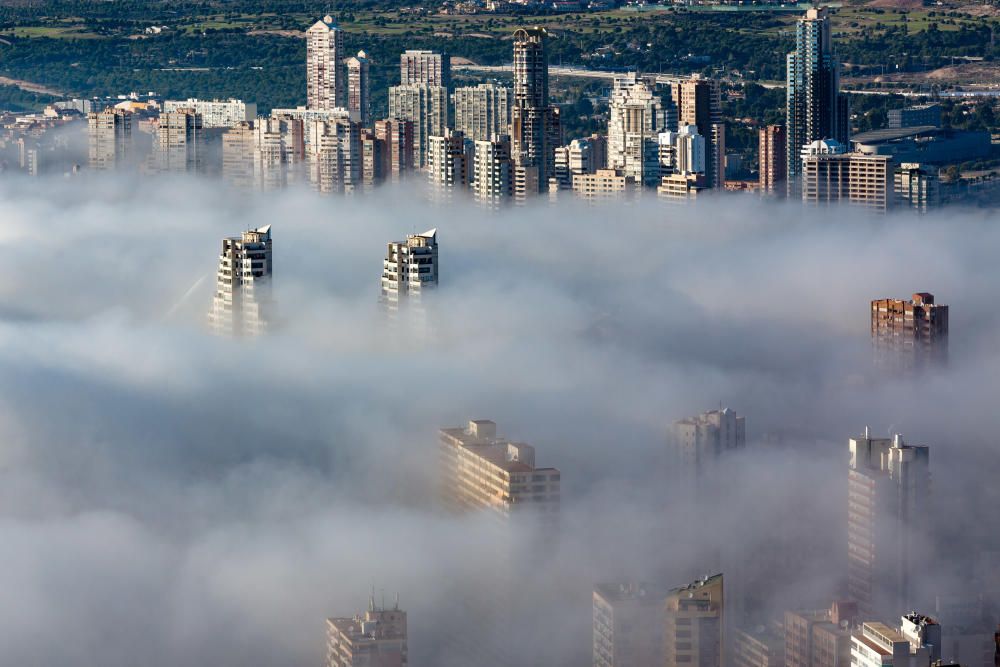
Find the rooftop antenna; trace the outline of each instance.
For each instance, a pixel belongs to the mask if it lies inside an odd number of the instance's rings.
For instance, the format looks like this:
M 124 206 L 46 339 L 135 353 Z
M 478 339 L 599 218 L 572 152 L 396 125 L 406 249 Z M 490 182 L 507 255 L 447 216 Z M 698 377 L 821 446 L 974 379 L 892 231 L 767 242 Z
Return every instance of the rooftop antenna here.
M 399 593 L 398 590 L 395 594 L 395 601 L 394 608 L 397 612 L 399 609 Z
M 381 591 L 382 595 L 382 599 L 381 610 L 385 610 L 386 606 L 385 605 L 385 592 L 384 587 Z
M 369 602 L 369 611 L 373 612 L 375 611 L 374 602 L 374 597 L 375 589 L 374 582 L 372 582 L 370 595 Z

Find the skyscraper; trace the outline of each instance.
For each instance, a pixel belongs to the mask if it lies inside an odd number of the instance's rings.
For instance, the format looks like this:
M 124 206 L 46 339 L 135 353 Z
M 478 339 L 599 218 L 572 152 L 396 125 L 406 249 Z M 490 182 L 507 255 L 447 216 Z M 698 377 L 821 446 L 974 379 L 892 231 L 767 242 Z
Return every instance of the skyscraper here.
M 209 314 L 209 326 L 215 334 L 233 336 L 254 336 L 264 333 L 270 324 L 272 316 L 271 310 L 272 244 L 270 225 L 244 232 L 241 236 L 223 239 L 217 275 L 217 285 L 212 308 Z
M 723 574 L 699 579 L 689 585 L 671 590 L 667 597 L 665 606 L 664 667 L 722 667 L 724 663 L 724 619 Z
M 313 187 L 321 193 L 353 193 L 361 183 L 361 130 L 360 125 L 346 117 L 326 121 L 320 120 L 309 122 L 306 126 L 310 180 Z
M 465 138 L 461 131 L 446 129 L 444 135 L 430 137 L 428 156 L 428 174 L 432 189 L 439 201 L 450 200 L 456 191 L 467 194 L 471 179 L 473 158 L 473 143 Z
M 694 125 L 705 142 L 705 186 L 711 188 L 722 188 L 725 180 L 725 125 L 722 119 L 721 94 L 718 80 L 704 78 L 696 74 L 689 78 L 676 81 L 671 84 L 671 98 L 677 109 L 679 126 Z
M 665 605 L 668 589 L 663 585 L 636 583 L 611 583 L 596 585 L 593 594 L 593 667 L 660 667 L 663 663 Z
M 334 24 L 332 16 L 327 15 L 306 31 L 307 47 L 307 107 L 311 109 L 324 110 L 346 106 L 343 91 L 343 83 L 340 72 L 340 62 L 343 55 L 343 32 Z
M 665 106 L 650 84 L 633 73 L 615 78 L 609 103 L 610 111 L 608 127 L 608 168 L 621 169 L 626 176 L 643 186 L 656 186 L 661 178 L 658 135 L 668 129 Z
M 327 656 L 326 667 L 406 667 L 408 663 L 407 632 L 407 612 L 399 610 L 398 603 L 391 609 L 376 606 L 372 596 L 367 612 L 350 617 L 327 618 Z
M 388 310 L 394 313 L 404 304 L 416 306 L 420 305 L 425 291 L 436 288 L 438 283 L 438 256 L 437 229 L 432 229 L 420 234 L 409 235 L 405 242 L 389 242 L 384 260 L 381 281 L 381 300 Z
M 153 170 L 163 172 L 195 172 L 202 171 L 206 165 L 205 159 L 207 135 L 203 128 L 200 114 L 188 109 L 164 113 L 159 116 L 154 137 L 154 148 L 150 157 L 150 163 Z
M 558 469 L 535 467 L 535 448 L 525 443 L 517 443 L 498 437 L 496 424 L 488 420 L 471 420 L 467 426 L 440 429 L 440 441 L 443 472 L 443 492 L 445 503 L 456 511 L 484 511 L 492 513 L 506 521 L 519 511 L 534 509 L 543 523 L 550 525 L 557 523 L 560 503 L 560 473 Z
M 727 452 L 742 449 L 746 444 L 745 417 L 737 417 L 733 410 L 727 408 L 711 411 L 692 417 L 676 421 L 673 426 L 673 432 L 677 458 L 683 466 L 693 468 L 695 472 L 701 472 Z
M 832 139 L 846 146 L 850 137 L 848 98 L 840 93 L 839 84 L 840 64 L 832 50 L 830 18 L 825 8 L 811 8 L 796 26 L 795 50 L 787 55 L 786 100 L 786 162 L 789 187 L 794 187 L 801 170 L 801 152 L 804 146 L 818 140 Z
M 384 142 L 385 160 L 384 170 L 389 179 L 394 183 L 401 181 L 414 168 L 414 123 L 410 120 L 388 119 L 375 122 L 375 137 Z
M 865 436 L 849 440 L 848 529 L 848 591 L 863 617 L 888 617 L 902 609 L 912 609 L 916 599 L 916 569 L 922 561 L 921 556 L 924 551 L 921 528 L 928 518 L 930 485 L 929 447 L 906 445 L 900 435 L 890 438 L 871 438 L 866 430 Z
M 451 84 L 451 68 L 449 55 L 426 50 L 406 50 L 400 57 L 400 85 L 419 84 L 448 88 Z
M 769 125 L 759 129 L 759 148 L 758 152 L 759 172 L 759 183 L 761 191 L 766 194 L 785 194 L 785 181 L 787 177 L 787 152 L 786 145 L 787 139 L 785 127 L 781 125 Z
M 88 134 L 89 164 L 92 169 L 105 170 L 115 169 L 123 164 L 128 155 L 131 143 L 131 114 L 127 111 L 108 106 L 104 111 L 88 114 Z
M 463 132 L 466 137 L 474 141 L 489 140 L 498 135 L 508 134 L 511 120 L 512 92 L 510 88 L 490 83 L 484 83 L 473 87 L 456 88 L 452 96 L 454 111 L 454 128 Z
M 429 136 L 442 136 L 448 124 L 448 98 L 447 89 L 441 86 L 419 83 L 390 87 L 389 92 L 389 116 L 393 119 L 413 121 L 413 163 L 416 168 L 423 168 L 427 163 L 427 155 Z
M 871 301 L 871 333 L 876 363 L 889 370 L 915 370 L 931 363 L 939 363 L 947 359 L 949 324 L 949 309 L 947 305 L 935 303 L 933 293 L 913 293 L 911 300 L 893 299 L 880 299 Z
M 473 177 L 473 190 L 475 201 L 492 208 L 497 208 L 511 201 L 514 193 L 514 173 L 511 155 L 511 142 L 509 136 L 503 135 L 490 140 L 475 141 Z
M 511 156 L 515 165 L 535 170 L 538 187 L 547 183 L 554 170 L 554 149 L 562 144 L 561 131 L 558 108 L 549 105 L 548 67 L 545 41 L 547 34 L 543 28 L 517 29 L 514 34 L 514 96 L 511 120 Z
M 351 112 L 353 120 L 360 123 L 362 127 L 369 127 L 371 122 L 370 79 L 370 63 L 364 51 L 359 51 L 357 55 L 347 60 L 347 109 Z

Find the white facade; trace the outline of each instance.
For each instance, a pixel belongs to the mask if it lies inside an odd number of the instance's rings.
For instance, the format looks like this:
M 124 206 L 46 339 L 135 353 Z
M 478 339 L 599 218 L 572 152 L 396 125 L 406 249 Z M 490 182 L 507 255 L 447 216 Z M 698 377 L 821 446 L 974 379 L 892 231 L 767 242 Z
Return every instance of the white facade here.
M 217 275 L 217 287 L 209 317 L 210 328 L 215 334 L 240 337 L 256 336 L 265 332 L 270 324 L 271 312 L 272 245 L 270 225 L 245 232 L 239 237 L 232 237 L 223 239 Z
M 852 667 L 927 667 L 940 658 L 940 628 L 933 620 L 914 614 L 902 618 L 903 624 L 899 631 L 882 623 L 874 622 L 863 623 L 860 629 L 852 634 L 851 659 Z M 928 643 L 932 640 L 938 644 Z
M 426 84 L 409 84 L 389 88 L 389 115 L 390 119 L 409 120 L 413 122 L 413 162 L 416 169 L 426 166 L 429 136 L 442 136 L 448 124 L 448 98 L 447 89 L 441 86 L 434 86 Z
M 436 236 L 437 230 L 431 229 L 421 234 L 409 235 L 405 242 L 389 242 L 384 262 L 381 283 L 381 300 L 392 312 L 401 306 L 404 300 L 414 305 L 420 305 L 424 291 L 436 288 L 438 283 L 438 245 Z
M 334 24 L 331 16 L 327 15 L 306 31 L 307 47 L 307 105 L 309 109 L 329 109 L 346 106 L 344 96 L 342 76 L 340 72 L 343 49 L 343 32 Z
M 476 86 L 456 88 L 452 96 L 454 111 L 454 123 L 455 129 L 462 131 L 465 136 L 475 141 L 491 139 L 495 136 L 509 133 L 513 91 L 509 88 L 490 83 L 484 83 Z
M 202 116 L 202 127 L 207 128 L 215 128 L 236 127 L 242 122 L 253 121 L 257 113 L 257 107 L 255 103 L 246 103 L 240 100 L 232 99 L 225 101 L 215 100 L 209 101 L 190 98 L 184 101 L 172 100 L 164 101 L 164 113 L 174 112 L 186 109 L 191 109 Z
M 615 79 L 609 103 L 609 111 L 607 168 L 621 169 L 638 183 L 655 186 L 660 180 L 660 174 L 657 137 L 662 132 L 672 129 L 667 125 L 668 115 L 660 96 L 654 93 L 651 84 L 632 73 Z

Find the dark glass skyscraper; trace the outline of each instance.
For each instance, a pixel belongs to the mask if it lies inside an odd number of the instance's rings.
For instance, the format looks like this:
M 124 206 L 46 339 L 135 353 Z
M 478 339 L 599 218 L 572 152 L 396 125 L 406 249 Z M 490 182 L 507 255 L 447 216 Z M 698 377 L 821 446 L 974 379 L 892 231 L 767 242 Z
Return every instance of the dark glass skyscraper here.
M 817 140 L 832 138 L 843 144 L 848 145 L 850 132 L 848 100 L 839 90 L 839 63 L 832 51 L 830 18 L 825 8 L 808 9 L 796 28 L 796 49 L 787 55 L 787 173 L 789 184 L 793 188 L 801 169 L 801 153 L 803 146 Z
M 547 187 L 548 179 L 554 172 L 554 149 L 562 144 L 558 109 L 549 104 L 548 67 L 545 46 L 546 31 L 540 28 L 517 29 L 514 34 L 514 99 L 511 118 L 512 157 L 517 167 L 529 170 L 537 170 L 536 188 Z

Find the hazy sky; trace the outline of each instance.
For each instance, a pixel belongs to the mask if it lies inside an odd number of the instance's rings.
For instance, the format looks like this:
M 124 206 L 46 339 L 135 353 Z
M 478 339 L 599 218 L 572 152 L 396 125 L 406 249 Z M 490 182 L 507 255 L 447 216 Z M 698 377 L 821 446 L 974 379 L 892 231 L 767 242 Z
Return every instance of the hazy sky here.
M 720 561 L 767 583 L 766 609 L 827 604 L 842 576 L 846 440 L 870 425 L 875 435 L 900 431 L 909 442 L 930 445 L 937 506 L 951 557 L 926 564 L 937 586 L 997 544 L 983 513 L 996 506 L 1000 310 L 993 305 L 1000 280 L 1000 225 L 995 212 L 953 210 L 923 218 L 905 215 L 874 218 L 853 209 L 810 210 L 737 196 L 680 208 L 647 203 L 590 208 L 563 202 L 491 214 L 461 203 L 446 211 L 424 204 L 416 190 L 383 188 L 375 198 L 321 198 L 303 190 L 256 196 L 186 179 L 60 179 L 32 181 L 0 180 L 0 580 L 0 643 L 8 663 L 36 666 L 318 665 L 324 654 L 324 618 L 363 610 L 372 584 L 410 612 L 411 665 L 449 665 L 449 643 L 463 626 L 500 547 L 479 520 L 443 516 L 435 505 L 436 428 L 493 418 L 504 435 L 536 445 L 538 464 L 563 470 L 563 530 L 551 553 L 520 575 L 532 590 L 516 628 L 547 665 L 586 664 L 590 654 L 590 593 L 594 582 L 637 576 L 679 586 Z M 280 328 L 263 339 L 234 342 L 205 332 L 221 238 L 271 223 Z M 952 307 L 949 368 L 915 380 L 877 378 L 870 365 L 868 301 L 908 295 L 927 290 Z M 722 404 L 747 417 L 751 446 L 725 468 L 731 487 L 718 503 L 693 504 L 673 486 L 663 464 L 670 422 Z M 376 306 L 384 243 L 437 226 L 442 283 L 428 312 L 435 336 L 421 337 L 385 322 Z M 802 548 L 778 578 L 771 547 L 794 539 Z

